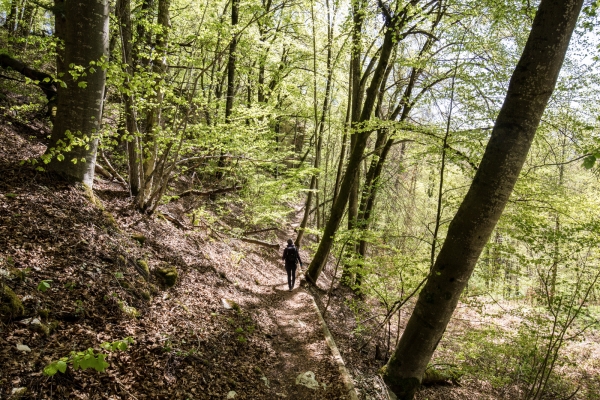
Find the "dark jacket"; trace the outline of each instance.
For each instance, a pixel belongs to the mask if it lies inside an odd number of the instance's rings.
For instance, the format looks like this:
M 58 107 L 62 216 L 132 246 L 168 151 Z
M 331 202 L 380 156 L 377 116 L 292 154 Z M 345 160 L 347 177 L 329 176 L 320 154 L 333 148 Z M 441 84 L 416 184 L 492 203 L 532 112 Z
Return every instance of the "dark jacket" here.
M 289 246 L 284 249 L 282 259 L 285 260 L 286 266 L 290 266 L 290 267 L 294 266 L 299 262 L 302 266 L 302 262 L 300 258 L 298 250 L 293 245 Z M 287 260 L 287 253 L 290 249 L 294 249 L 293 250 L 296 254 L 296 259 L 292 262 Z

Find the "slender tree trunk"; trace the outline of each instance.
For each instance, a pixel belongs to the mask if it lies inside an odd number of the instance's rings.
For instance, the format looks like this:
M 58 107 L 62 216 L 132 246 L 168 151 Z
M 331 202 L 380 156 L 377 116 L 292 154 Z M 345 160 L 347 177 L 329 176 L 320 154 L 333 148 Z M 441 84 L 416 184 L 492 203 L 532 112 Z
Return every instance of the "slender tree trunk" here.
M 347 142 L 348 131 L 350 124 L 351 120 L 352 98 L 352 67 L 350 67 L 349 76 L 348 98 L 347 101 L 348 102 L 347 107 L 344 128 L 341 145 L 341 148 L 334 187 L 333 196 L 333 204 L 337 198 L 339 192 L 339 188 L 342 176 L 343 171 L 343 167 L 345 163 Z
M 140 174 L 140 162 L 141 152 L 139 151 L 140 145 L 139 133 L 136 120 L 133 95 L 129 93 L 123 95 L 124 100 L 125 126 L 127 133 L 127 147 L 129 174 L 129 183 L 131 195 L 136 196 L 139 194 L 143 178 Z M 116 4 L 116 12 L 119 23 L 121 42 L 122 61 L 126 66 L 125 68 L 128 76 L 126 84 L 131 92 L 132 88 L 129 87 L 129 81 L 133 75 L 134 71 L 132 28 L 131 17 L 131 0 L 118 0 Z
M 469 190 L 449 227 L 447 237 L 440 251 L 428 280 L 420 294 L 417 303 L 395 352 L 384 369 L 383 375 L 386 383 L 401 400 L 412 399 L 430 359 L 442 336 L 483 248 L 501 215 L 515 184 L 527 155 L 548 100 L 554 89 L 583 0 L 542 0 L 540 4 L 527 42 L 520 60 L 512 76 L 504 103 L 497 119 L 482 160 Z
M 365 182 L 365 188 L 367 192 L 363 192 L 363 195 L 366 199 L 363 206 L 361 207 L 360 220 L 361 229 L 365 230 L 369 229 L 379 183 L 379 179 L 383 170 L 384 165 L 391 148 L 394 143 L 394 139 L 387 139 L 387 134 L 385 135 L 387 140 L 380 153 L 377 161 L 373 166 L 372 164 L 367 176 L 367 182 Z M 359 242 L 359 254 L 362 258 L 366 257 L 367 248 L 367 244 L 366 240 L 362 239 Z
M 232 112 L 235 93 L 235 77 L 236 71 L 237 49 L 237 45 L 240 37 L 236 31 L 239 19 L 239 4 L 240 0 L 232 0 L 231 24 L 234 31 L 233 34 L 229 49 L 229 56 L 227 66 L 227 90 L 226 97 L 225 118 L 227 123 L 231 122 L 230 120 Z
M 331 214 L 324 229 L 323 237 L 308 269 L 306 275 L 308 282 L 316 283 L 325 264 L 328 255 L 333 244 L 333 239 L 341 221 L 352 187 L 355 183 L 355 178 L 360 166 L 370 132 L 365 130 L 354 133 L 356 141 L 348 162 L 346 173 L 342 182 L 338 197 L 332 207 Z M 385 74 L 393 49 L 398 42 L 397 31 L 400 27 L 398 21 L 390 21 L 390 25 L 385 33 L 379 60 L 368 89 L 367 88 L 365 99 L 360 118 L 361 123 L 368 121 L 372 115 L 380 86 Z
M 16 24 L 17 18 L 20 2 L 19 0 L 12 0 L 10 10 L 8 15 L 4 26 L 5 26 L 9 34 L 10 35 L 11 35 L 15 32 L 16 28 Z
M 158 154 L 158 148 L 157 135 L 160 130 L 162 123 L 162 104 L 164 96 L 164 92 L 160 85 L 167 73 L 168 66 L 166 61 L 168 42 L 168 34 L 171 26 L 169 10 L 170 4 L 170 0 L 158 0 L 158 7 L 157 22 L 160 27 L 160 31 L 156 33 L 155 46 L 155 54 L 152 66 L 152 70 L 156 75 L 155 83 L 156 91 L 153 101 L 154 105 L 148 112 L 146 116 L 146 127 L 143 150 L 144 158 L 143 162 L 144 178 L 141 182 L 142 189 L 138 194 L 138 206 L 144 210 L 147 206 L 146 201 L 160 183 L 160 178 L 156 173 Z
M 315 80 L 314 81 L 315 121 L 318 130 L 317 135 L 317 141 L 315 151 L 314 169 L 320 169 L 320 161 L 324 130 L 327 112 L 329 105 L 331 93 L 331 87 L 333 70 L 332 69 L 332 42 L 333 36 L 331 20 L 329 8 L 329 3 L 327 0 L 328 28 L 327 59 L 327 73 L 325 95 L 322 107 L 322 112 L 319 121 L 316 108 L 316 76 L 317 72 L 316 67 L 316 33 L 313 29 L 313 56 Z M 307 196 L 303 219 L 299 228 L 298 235 L 295 242 L 296 246 L 300 247 L 304 232 L 306 228 L 311 207 L 313 191 L 318 190 L 318 172 L 311 177 L 310 191 Z M 319 204 L 319 197 L 317 194 L 316 198 L 317 208 Z M 319 225 L 319 213 L 317 209 L 317 225 Z M 314 13 L 313 15 L 313 23 L 314 21 Z
M 231 9 L 231 26 L 233 31 L 231 41 L 229 47 L 229 52 L 227 64 L 227 87 L 226 94 L 225 117 L 226 124 L 231 124 L 231 116 L 233 111 L 233 107 L 236 87 L 235 82 L 236 69 L 237 51 L 237 46 L 239 39 L 238 33 L 236 31 L 239 19 L 239 4 L 240 0 L 232 0 Z M 221 155 L 218 164 L 219 169 L 216 175 L 217 179 L 222 179 L 224 175 L 222 171 L 226 164 L 225 156 L 221 150 Z
M 108 50 L 108 0 L 100 0 L 91 2 L 72 0 L 64 3 L 64 14 L 66 21 L 64 36 L 65 43 L 64 56 L 64 64 L 86 67 L 85 85 L 81 83 L 84 79 L 73 79 L 70 73 L 63 76 L 66 87 L 59 90 L 57 113 L 50 142 L 44 156 L 51 157 L 48 168 L 65 176 L 70 179 L 81 182 L 92 188 L 93 182 L 97 146 L 106 76 L 105 70 L 100 67 L 90 68 L 90 62 L 97 62 L 106 57 Z M 65 145 L 71 145 L 71 149 L 65 149 Z
M 550 300 L 550 306 L 554 300 L 556 289 L 556 285 L 558 273 L 558 268 L 560 256 L 560 245 L 559 241 L 560 229 L 560 215 L 556 212 L 555 219 L 554 239 L 553 259 L 553 263 L 551 269 L 550 294 L 549 292 Z M 566 145 L 566 138 L 563 138 L 561 145 L 561 155 L 559 169 L 559 179 L 558 184 L 561 189 L 563 185 L 564 175 L 564 168 Z
M 36 5 L 30 0 L 23 0 L 26 1 L 23 10 L 21 17 L 18 22 L 18 29 L 17 27 L 18 36 L 24 37 L 28 36 L 31 30 L 32 21 L 35 13 Z
M 350 138 L 349 149 L 349 153 L 352 154 L 356 146 L 362 103 L 364 95 L 361 83 L 362 69 L 362 64 L 361 60 L 362 52 L 362 31 L 365 15 L 366 2 L 363 0 L 357 0 L 352 4 L 353 12 L 353 23 L 350 73 L 351 87 Z M 351 185 L 348 194 L 348 205 L 347 226 L 348 230 L 352 230 L 355 226 L 356 220 L 358 213 L 358 195 L 360 176 L 360 168 L 356 168 L 351 178 Z M 350 286 L 354 284 L 354 275 L 350 270 L 349 265 L 345 264 L 342 273 L 342 283 Z M 355 252 L 355 243 L 348 243 L 346 250 L 347 256 L 352 256 Z

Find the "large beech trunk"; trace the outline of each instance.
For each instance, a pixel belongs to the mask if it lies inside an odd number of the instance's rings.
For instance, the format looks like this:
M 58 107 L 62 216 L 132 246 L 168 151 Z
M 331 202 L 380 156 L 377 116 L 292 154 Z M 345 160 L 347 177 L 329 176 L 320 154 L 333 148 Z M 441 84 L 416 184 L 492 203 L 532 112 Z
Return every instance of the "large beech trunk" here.
M 67 86 L 59 89 L 57 112 L 52 134 L 46 155 L 52 157 L 47 169 L 58 172 L 72 180 L 82 182 L 91 187 L 93 183 L 97 144 L 97 135 L 100 127 L 105 81 L 105 70 L 99 66 L 91 66 L 89 62 L 98 62 L 108 54 L 108 0 L 99 0 L 91 2 L 72 0 L 64 3 L 65 28 L 64 33 L 64 65 L 84 66 L 87 76 L 75 80 L 69 72 L 61 76 Z
M 505 101 L 497 119 L 481 163 L 467 194 L 449 227 L 447 237 L 442 247 L 426 284 L 420 294 L 417 303 L 395 352 L 384 369 L 383 375 L 386 383 L 399 399 L 412 399 L 435 349 L 438 344 L 473 270 L 483 248 L 503 211 L 524 163 L 546 105 L 554 89 L 576 21 L 582 6 L 582 0 L 541 0 L 526 46 L 511 79 Z

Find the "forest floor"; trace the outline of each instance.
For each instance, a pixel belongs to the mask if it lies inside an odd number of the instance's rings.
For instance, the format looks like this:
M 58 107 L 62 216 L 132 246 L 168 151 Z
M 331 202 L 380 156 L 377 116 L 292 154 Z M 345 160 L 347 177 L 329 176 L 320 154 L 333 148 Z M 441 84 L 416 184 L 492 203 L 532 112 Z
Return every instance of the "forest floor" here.
M 0 398 L 44 399 L 67 398 L 92 399 L 344 399 L 348 397 L 322 331 L 312 296 L 323 312 L 334 269 L 333 261 L 325 270 L 318 287 L 309 290 L 299 284 L 289 293 L 281 255 L 286 238 L 292 235 L 298 211 L 291 204 L 289 225 L 251 235 L 253 239 L 281 245 L 276 249 L 241 241 L 238 204 L 233 200 L 225 217 L 212 212 L 210 200 L 203 199 L 206 214 L 195 227 L 186 215 L 199 204 L 197 199 L 188 198 L 162 205 L 152 217 L 137 213 L 127 192 L 119 183 L 96 179 L 94 196 L 47 173 L 39 172 L 26 161 L 43 153 L 47 128 L 39 124 L 0 119 L 0 284 L 11 288 L 23 304 L 10 321 L 0 321 Z M 351 291 L 335 283 L 325 318 L 362 399 L 388 399 L 378 372 L 386 358 L 375 350 L 383 345 L 380 340 L 361 346 L 365 338 L 358 335 Z M 516 398 L 509 392 L 497 392 L 489 383 L 466 379 L 459 385 L 443 385 L 424 388 L 417 396 L 419 400 Z M 42 372 L 48 364 L 90 348 L 107 354 L 108 367 L 105 372 L 74 370 L 72 366 L 50 378 Z M 102 350 L 101 343 L 118 341 L 130 336 L 134 341 L 125 352 Z M 470 310 L 460 310 L 447 337 L 460 334 Z M 169 289 L 158 271 L 175 266 L 178 273 L 176 284 Z M 298 375 L 311 371 L 319 385 L 316 389 L 297 384 Z M 303 251 L 302 257 L 307 265 L 310 256 Z

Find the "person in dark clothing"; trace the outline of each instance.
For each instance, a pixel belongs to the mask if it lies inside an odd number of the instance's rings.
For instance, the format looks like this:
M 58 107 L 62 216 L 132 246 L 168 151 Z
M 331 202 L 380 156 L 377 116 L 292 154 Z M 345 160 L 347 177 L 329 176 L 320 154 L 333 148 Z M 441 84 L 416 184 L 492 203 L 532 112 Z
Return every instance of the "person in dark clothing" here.
M 285 266 L 287 273 L 288 277 L 288 281 L 289 291 L 293 290 L 295 283 L 295 278 L 297 265 L 298 261 L 302 267 L 302 262 L 299 255 L 298 249 L 295 247 L 292 239 L 287 239 L 288 246 L 284 250 L 282 258 L 285 262 Z

